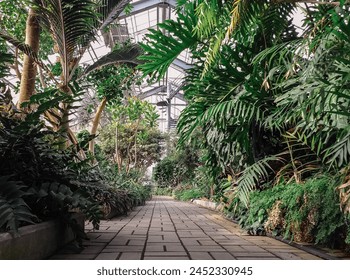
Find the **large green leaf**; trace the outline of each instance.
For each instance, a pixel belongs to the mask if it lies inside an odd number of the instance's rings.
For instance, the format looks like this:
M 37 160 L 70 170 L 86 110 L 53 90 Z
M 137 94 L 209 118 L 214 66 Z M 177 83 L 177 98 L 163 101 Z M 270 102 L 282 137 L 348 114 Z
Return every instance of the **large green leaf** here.
M 8 230 L 17 233 L 20 225 L 34 223 L 33 220 L 36 219 L 36 216 L 32 214 L 28 206 L 23 199 L 26 193 L 23 189 L 29 188 L 20 182 L 11 181 L 9 177 L 0 176 L 0 229 Z

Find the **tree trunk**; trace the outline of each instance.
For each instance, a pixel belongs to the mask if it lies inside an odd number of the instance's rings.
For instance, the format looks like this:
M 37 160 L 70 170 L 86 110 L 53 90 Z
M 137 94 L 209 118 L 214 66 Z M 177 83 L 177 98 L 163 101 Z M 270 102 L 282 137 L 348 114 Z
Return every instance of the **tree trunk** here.
M 115 146 L 115 159 L 117 163 L 119 173 L 120 171 L 121 173 L 122 168 L 122 164 L 121 157 L 119 153 L 119 148 L 118 144 L 119 140 L 118 131 L 118 125 L 116 126 L 115 137 L 116 141 Z
M 104 97 L 96 112 L 92 125 L 92 127 L 90 133 L 92 135 L 96 135 L 97 130 L 102 114 L 107 102 L 107 98 L 105 97 Z M 89 143 L 89 151 L 93 156 L 94 154 L 94 139 L 92 139 Z
M 134 154 L 135 159 L 134 160 L 134 166 L 136 169 L 137 163 L 137 130 L 136 130 L 134 143 L 135 147 Z
M 20 86 L 20 92 L 18 104 L 18 107 L 20 107 L 22 103 L 28 101 L 30 97 L 34 94 L 35 88 L 35 82 L 37 70 L 36 64 L 32 58 L 24 54 L 23 68 Z M 27 20 L 26 25 L 26 36 L 25 43 L 30 46 L 35 53 L 38 53 L 39 49 L 40 33 L 39 18 L 35 11 L 31 8 L 29 11 Z

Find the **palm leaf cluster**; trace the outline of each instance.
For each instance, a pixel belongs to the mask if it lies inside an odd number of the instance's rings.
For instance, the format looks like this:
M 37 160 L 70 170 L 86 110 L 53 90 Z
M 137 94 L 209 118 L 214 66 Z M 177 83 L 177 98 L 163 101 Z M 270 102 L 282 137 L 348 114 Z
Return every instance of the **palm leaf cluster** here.
M 204 138 L 203 146 L 207 151 L 207 165 L 212 166 L 213 174 L 216 166 L 221 167 L 221 174 L 215 176 L 233 176 L 232 186 L 247 206 L 249 191 L 280 178 L 299 181 L 321 170 L 336 171 L 349 164 L 349 78 L 349 5 L 344 1 L 329 4 L 307 4 L 304 8 L 305 15 L 303 33 L 299 34 L 292 21 L 297 1 L 219 1 L 197 0 L 179 3 L 178 10 L 185 27 L 181 30 L 178 21 L 167 21 L 165 34 L 158 30 L 157 36 L 149 35 L 147 44 L 143 45 L 145 65 L 140 66 L 145 74 L 161 77 L 176 54 L 190 47 L 195 64 L 187 73 L 184 92 L 189 104 L 181 114 L 178 126 L 180 145 L 190 140 L 194 132 L 200 131 Z M 165 42 L 181 36 L 188 36 L 169 47 Z M 167 48 L 177 49 L 167 56 Z

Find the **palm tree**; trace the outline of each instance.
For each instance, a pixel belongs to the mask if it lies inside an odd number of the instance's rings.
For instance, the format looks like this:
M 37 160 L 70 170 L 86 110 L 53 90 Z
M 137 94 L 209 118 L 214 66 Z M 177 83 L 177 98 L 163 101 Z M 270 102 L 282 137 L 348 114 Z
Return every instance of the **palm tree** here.
M 30 97 L 34 94 L 35 90 L 35 83 L 37 68 L 34 61 L 33 57 L 29 56 L 25 54 L 23 62 L 23 69 L 21 79 L 19 99 L 18 103 L 20 107 L 23 102 L 28 102 Z M 26 26 L 26 43 L 33 51 L 37 56 L 39 49 L 39 43 L 40 33 L 39 18 L 36 12 L 33 8 L 30 8 L 28 14 Z
M 72 0 L 36 0 L 32 2 L 32 6 L 29 11 L 26 32 L 26 43 L 23 43 L 8 35 L 5 30 L 0 30 L 0 36 L 17 47 L 25 53 L 25 58 L 21 84 L 21 90 L 20 103 L 27 101 L 34 92 L 36 72 L 36 64 L 49 76 L 56 86 L 57 90 L 67 95 L 72 97 L 74 89 L 71 84 L 82 57 L 92 41 L 96 38 L 96 33 L 102 26 L 106 27 L 110 23 L 111 19 L 117 17 L 131 0 L 106 0 L 96 1 L 92 0 L 86 1 Z M 38 35 L 39 30 L 38 25 L 39 21 L 41 27 L 49 32 L 54 42 L 55 49 L 62 72 L 59 78 L 54 76 L 45 64 L 38 57 L 39 36 Z M 70 97 L 65 102 L 61 102 L 60 108 L 56 109 L 50 109 L 50 112 L 45 112 L 46 116 L 52 125 L 58 130 L 62 128 L 70 135 L 71 140 L 75 143 L 74 137 L 69 128 L 70 103 L 74 100 Z

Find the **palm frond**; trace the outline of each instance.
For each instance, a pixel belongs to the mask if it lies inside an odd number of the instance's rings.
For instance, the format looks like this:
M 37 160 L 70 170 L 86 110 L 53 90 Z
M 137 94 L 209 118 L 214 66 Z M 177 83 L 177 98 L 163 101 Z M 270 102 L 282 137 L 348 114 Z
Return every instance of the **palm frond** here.
M 242 173 L 237 182 L 237 192 L 236 194 L 244 204 L 247 208 L 249 204 L 249 195 L 251 191 L 255 190 L 258 185 L 269 178 L 271 172 L 275 172 L 270 165 L 270 162 L 274 161 L 285 162 L 284 158 L 277 156 L 271 156 L 263 159 L 246 168 Z
M 168 20 L 163 23 L 158 24 L 159 30 L 150 29 L 150 33 L 146 37 L 146 43 L 142 43 L 140 44 L 145 54 L 138 58 L 144 62 L 138 67 L 143 71 L 143 75 L 145 78 L 148 74 L 151 80 L 160 80 L 164 75 L 172 62 L 179 56 L 181 52 L 193 46 L 198 42 L 198 38 L 194 35 L 193 30 L 197 23 L 197 19 L 195 15 L 195 5 L 191 2 L 186 5 L 187 13 L 185 14 L 179 13 L 176 21 L 174 20 Z
M 326 159 L 328 164 L 332 167 L 340 168 L 349 164 L 350 160 L 350 132 L 347 130 L 343 131 L 341 131 L 336 137 L 337 139 L 335 143 L 325 150 L 325 155 L 324 155 Z
M 132 0 L 100 0 L 101 3 L 98 9 L 98 13 L 101 15 L 101 19 L 102 23 L 99 28 L 102 29 L 106 27 L 116 19 L 117 19 L 120 14 L 122 13 L 125 8 L 131 1 Z
M 118 64 L 122 63 L 129 64 L 133 66 L 139 65 L 141 61 L 137 58 L 142 54 L 142 50 L 139 45 L 135 44 L 136 45 L 127 46 L 120 49 L 114 50 L 108 54 L 102 57 L 93 64 L 89 66 L 85 69 L 84 74 L 85 75 L 94 70 L 111 64 Z
M 12 55 L 7 53 L 0 50 L 0 89 L 3 84 L 2 78 L 3 79 L 9 72 L 9 68 L 7 64 L 11 63 L 13 61 L 13 57 Z M 1 94 L 1 90 L 0 92 Z
M 198 102 L 190 104 L 182 111 L 182 112 L 179 118 L 178 124 L 177 125 L 177 129 L 180 136 L 179 143 L 179 145 L 181 145 L 188 141 L 191 138 L 192 134 L 195 130 L 195 129 L 199 127 L 200 123 L 201 116 L 203 115 L 207 106 L 203 103 Z
M 17 48 L 25 54 L 27 55 L 33 59 L 35 63 L 37 63 L 40 67 L 45 68 L 44 64 L 39 58 L 37 54 L 33 50 L 30 46 L 19 40 L 10 35 L 5 31 L 4 30 L 0 30 L 0 37 Z
M 95 2 L 87 0 L 86 1 L 72 0 L 36 0 L 36 6 L 34 7 L 41 19 L 42 25 L 50 31 L 54 40 L 61 59 L 61 63 L 63 71 L 64 85 L 67 85 L 72 76 L 78 61 L 80 60 L 90 42 L 95 36 L 96 29 L 94 27 L 97 17 L 95 10 L 96 6 Z
M 234 0 L 231 13 L 231 22 L 228 28 L 226 35 L 226 39 L 230 38 L 232 34 L 236 29 L 241 21 L 241 19 L 244 13 L 245 14 L 249 4 L 250 4 L 248 0 Z
M 212 34 L 215 29 L 218 25 L 218 22 L 219 16 L 221 12 L 222 7 L 221 6 L 217 0 L 204 0 L 202 1 L 198 1 L 200 2 L 196 8 L 195 10 L 197 18 L 198 18 L 197 24 L 194 28 L 193 32 L 200 38 L 209 38 Z

